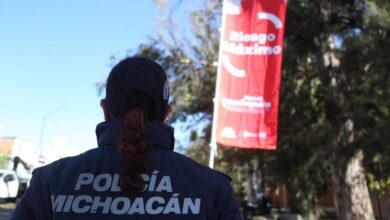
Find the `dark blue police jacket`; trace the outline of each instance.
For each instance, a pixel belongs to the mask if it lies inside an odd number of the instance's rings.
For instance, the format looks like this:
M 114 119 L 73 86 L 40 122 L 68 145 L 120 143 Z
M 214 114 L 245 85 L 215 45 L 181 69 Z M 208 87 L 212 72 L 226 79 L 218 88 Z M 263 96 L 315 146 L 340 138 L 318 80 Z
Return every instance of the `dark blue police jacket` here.
M 212 220 L 216 219 L 225 220 L 241 219 L 239 209 L 233 197 L 229 178 L 207 167 L 203 166 L 180 154 L 173 152 L 173 128 L 163 124 L 149 123 L 146 129 L 147 142 L 153 147 L 148 153 L 150 168 L 148 173 L 142 174 L 145 184 L 144 192 L 130 197 L 121 193 L 119 186 L 120 156 L 116 148 L 120 138 L 120 120 L 115 119 L 98 124 L 96 131 L 99 147 L 74 157 L 65 158 L 43 167 L 34 170 L 30 186 L 17 206 L 13 216 L 13 220 L 38 220 L 59 219 L 86 220 L 90 219 L 99 220 L 134 219 L 159 219 L 174 220 L 178 219 L 199 220 Z

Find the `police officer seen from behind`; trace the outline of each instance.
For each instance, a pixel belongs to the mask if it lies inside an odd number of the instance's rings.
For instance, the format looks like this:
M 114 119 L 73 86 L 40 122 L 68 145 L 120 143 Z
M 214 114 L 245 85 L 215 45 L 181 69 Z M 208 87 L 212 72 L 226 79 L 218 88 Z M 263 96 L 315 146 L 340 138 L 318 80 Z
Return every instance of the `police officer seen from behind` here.
M 34 171 L 30 186 L 17 206 L 13 216 L 13 220 L 47 220 L 52 219 L 93 220 L 148 219 L 175 220 L 179 219 L 192 220 L 232 220 L 241 219 L 238 206 L 234 200 L 229 178 L 197 163 L 186 157 L 173 151 L 174 147 L 173 128 L 164 123 L 171 108 L 168 104 L 169 95 L 167 77 L 162 67 L 153 61 L 142 58 L 127 58 L 113 68 L 107 80 L 106 98 L 100 102 L 104 112 L 105 121 L 99 124 L 96 129 L 98 147 L 77 156 L 62 159 Z

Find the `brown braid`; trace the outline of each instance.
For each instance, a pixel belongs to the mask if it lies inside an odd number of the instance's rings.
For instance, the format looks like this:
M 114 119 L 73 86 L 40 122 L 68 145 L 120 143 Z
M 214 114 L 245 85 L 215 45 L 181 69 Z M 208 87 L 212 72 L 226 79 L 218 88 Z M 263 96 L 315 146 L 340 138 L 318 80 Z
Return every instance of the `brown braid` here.
M 146 173 L 148 170 L 147 151 L 147 146 L 145 138 L 145 115 L 143 111 L 140 107 L 136 107 L 129 110 L 125 115 L 123 119 L 122 130 L 122 137 L 119 144 L 119 151 L 122 157 L 122 170 L 120 178 L 120 187 L 122 192 L 129 195 L 135 194 L 143 191 L 145 183 L 141 176 L 142 173 Z

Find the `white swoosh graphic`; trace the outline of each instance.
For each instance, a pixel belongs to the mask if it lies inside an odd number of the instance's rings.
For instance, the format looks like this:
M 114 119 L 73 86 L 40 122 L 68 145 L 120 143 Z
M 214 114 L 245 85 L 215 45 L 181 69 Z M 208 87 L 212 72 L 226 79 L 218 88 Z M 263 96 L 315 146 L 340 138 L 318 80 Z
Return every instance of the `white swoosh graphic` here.
M 225 1 L 224 4 L 223 10 L 226 14 L 235 15 L 239 15 L 240 13 L 240 7 L 229 1 Z
M 246 75 L 246 74 L 245 70 L 241 69 L 239 69 L 233 66 L 228 55 L 222 55 L 222 62 L 225 67 L 233 76 L 238 77 L 245 77 Z
M 275 26 L 278 29 L 282 28 L 283 25 L 281 21 L 278 17 L 273 14 L 269 13 L 262 12 L 258 13 L 258 19 L 263 19 L 271 21 Z

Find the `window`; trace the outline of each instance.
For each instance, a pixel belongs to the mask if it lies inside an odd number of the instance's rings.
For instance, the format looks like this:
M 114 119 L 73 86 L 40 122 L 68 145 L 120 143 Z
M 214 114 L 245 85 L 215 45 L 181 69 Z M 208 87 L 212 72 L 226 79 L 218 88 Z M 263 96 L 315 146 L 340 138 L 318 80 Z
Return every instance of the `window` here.
M 4 182 L 8 182 L 13 181 L 15 180 L 15 176 L 12 174 L 7 174 L 4 178 Z

